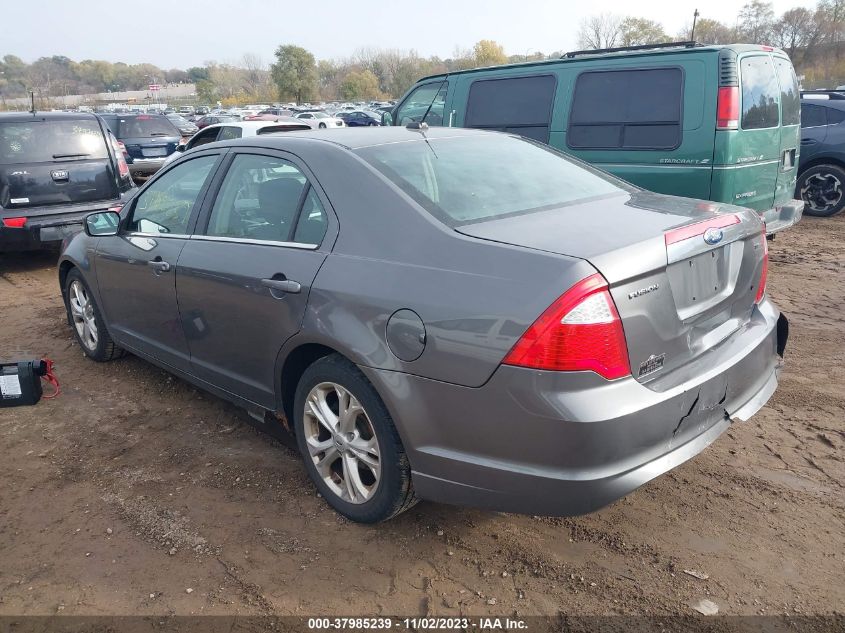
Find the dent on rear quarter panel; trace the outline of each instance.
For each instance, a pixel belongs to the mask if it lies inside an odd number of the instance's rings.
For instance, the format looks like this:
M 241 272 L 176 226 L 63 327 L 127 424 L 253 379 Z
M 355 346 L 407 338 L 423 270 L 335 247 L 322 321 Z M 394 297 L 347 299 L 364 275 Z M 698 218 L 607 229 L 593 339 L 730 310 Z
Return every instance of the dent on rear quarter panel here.
M 466 237 L 441 224 L 350 153 L 335 150 L 322 155 L 314 170 L 337 214 L 341 230 L 333 249 L 319 272 L 312 287 L 302 329 L 303 340 L 315 338 L 346 353 L 355 363 L 476 387 L 486 381 L 521 334 L 564 291 L 596 270 L 583 260 Z M 392 313 L 405 308 L 415 311 L 423 320 L 427 332 L 425 349 L 419 358 L 408 363 L 395 357 L 386 343 L 386 324 Z

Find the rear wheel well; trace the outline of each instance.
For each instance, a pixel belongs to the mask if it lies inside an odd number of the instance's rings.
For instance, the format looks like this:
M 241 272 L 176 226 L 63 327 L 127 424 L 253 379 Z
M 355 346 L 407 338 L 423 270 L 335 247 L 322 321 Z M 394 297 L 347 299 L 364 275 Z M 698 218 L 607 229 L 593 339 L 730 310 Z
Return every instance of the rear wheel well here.
M 832 157 L 819 157 L 813 159 L 801 168 L 797 175 L 798 179 L 807 171 L 821 165 L 832 165 L 844 170 L 845 170 L 845 162 Z
M 318 344 L 305 344 L 293 350 L 287 357 L 282 368 L 281 379 L 281 391 L 282 409 L 289 423 L 289 428 L 293 429 L 293 408 L 297 385 L 302 375 L 309 366 L 322 357 L 337 353 L 333 348 Z

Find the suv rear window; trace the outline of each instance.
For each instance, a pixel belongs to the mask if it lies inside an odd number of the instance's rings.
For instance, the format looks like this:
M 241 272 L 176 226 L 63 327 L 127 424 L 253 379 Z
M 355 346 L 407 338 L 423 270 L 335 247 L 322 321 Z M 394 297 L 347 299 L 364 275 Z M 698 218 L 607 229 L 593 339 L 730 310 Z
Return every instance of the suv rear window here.
M 782 117 L 782 125 L 798 125 L 800 121 L 800 96 L 798 82 L 794 72 L 792 64 L 787 60 L 780 58 L 774 58 L 774 64 L 780 86 L 781 107 Z
M 134 117 L 127 117 L 119 119 L 117 136 L 120 138 L 138 138 L 158 136 L 173 136 L 177 137 L 181 135 L 177 128 L 166 117 L 160 116 L 139 115 Z
M 556 82 L 556 78 L 551 75 L 536 76 L 504 79 L 475 81 L 470 88 L 466 114 L 465 127 L 488 129 L 515 133 L 543 142 L 549 142 L 549 128 Z M 441 113 L 444 102 L 440 103 Z
M 548 146 L 509 135 L 480 135 L 378 145 L 357 150 L 358 154 L 436 218 L 450 226 L 551 209 L 590 199 L 624 193 L 626 185 L 583 164 L 577 163 Z
M 742 102 L 741 127 L 746 130 L 776 127 L 779 121 L 778 104 L 780 89 L 770 59 L 768 55 L 758 55 L 744 58 L 740 61 Z
M 579 149 L 674 149 L 680 145 L 683 83 L 683 71 L 679 68 L 658 68 L 654 69 L 584 72 L 577 77 L 567 136 L 568 146 Z
M 6 122 L 0 122 L 0 164 L 30 163 L 93 159 L 105 159 L 108 155 L 103 132 L 96 120 L 41 120 Z

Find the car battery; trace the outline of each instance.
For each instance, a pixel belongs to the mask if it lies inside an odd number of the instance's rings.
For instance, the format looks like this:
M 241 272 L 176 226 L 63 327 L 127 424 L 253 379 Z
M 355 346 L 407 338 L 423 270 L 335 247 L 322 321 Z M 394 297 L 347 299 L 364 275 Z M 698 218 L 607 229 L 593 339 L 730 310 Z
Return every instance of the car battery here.
M 42 394 L 41 376 L 46 374 L 48 369 L 46 361 L 41 360 L 30 360 L 8 363 L 0 363 L 0 407 L 7 407 L 36 404 L 41 398 Z

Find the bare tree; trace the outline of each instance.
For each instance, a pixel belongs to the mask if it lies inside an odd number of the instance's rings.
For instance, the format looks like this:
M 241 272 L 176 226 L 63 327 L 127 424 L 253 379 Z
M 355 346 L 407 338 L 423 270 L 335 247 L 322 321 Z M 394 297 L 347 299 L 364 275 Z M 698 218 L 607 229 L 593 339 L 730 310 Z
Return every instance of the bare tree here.
M 583 49 L 589 49 L 612 48 L 620 44 L 622 18 L 614 14 L 608 13 L 601 13 L 583 19 L 580 25 L 578 33 L 578 46 Z
M 772 3 L 761 0 L 752 0 L 743 6 L 738 15 L 738 32 L 747 43 L 764 44 L 771 42 L 775 21 Z

